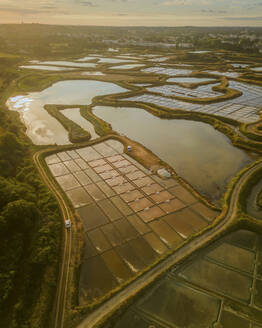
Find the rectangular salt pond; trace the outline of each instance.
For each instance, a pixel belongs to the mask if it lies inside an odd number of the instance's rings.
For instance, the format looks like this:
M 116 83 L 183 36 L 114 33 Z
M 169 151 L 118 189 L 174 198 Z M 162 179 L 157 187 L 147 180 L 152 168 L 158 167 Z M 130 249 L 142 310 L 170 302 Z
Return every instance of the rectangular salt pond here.
M 156 117 L 141 109 L 131 108 L 95 107 L 93 111 L 95 115 L 104 120 L 112 125 L 113 130 L 123 134 L 136 141 L 141 143 L 174 168 L 176 172 L 190 183 L 201 193 L 214 200 L 218 200 L 222 195 L 225 190 L 230 179 L 241 169 L 252 161 L 251 157 L 241 150 L 232 146 L 227 137 L 215 130 L 210 125 L 199 122 L 193 122 L 185 120 L 163 120 Z
M 158 93 L 162 95 L 169 96 L 177 96 L 189 98 L 211 98 L 217 97 L 222 95 L 222 93 L 217 92 L 213 90 L 214 85 L 210 84 L 211 85 L 206 85 L 200 86 L 197 88 L 193 90 L 188 88 L 181 87 L 177 85 L 167 85 L 156 87 L 148 88 L 146 89 L 150 92 Z
M 228 77 L 237 78 L 239 74 L 240 73 L 232 72 L 222 72 L 216 71 L 206 70 L 208 71 L 203 71 L 203 72 L 212 74 L 220 76 L 224 76 Z
M 192 70 L 184 69 L 179 69 L 159 67 L 152 67 L 141 70 L 141 71 L 147 73 L 162 74 L 171 76 L 180 75 L 191 74 L 192 72 Z
M 75 60 L 78 62 L 84 62 L 97 59 L 97 57 L 93 56 L 88 56 Z
M 55 143 L 61 145 L 66 144 L 70 144 L 68 137 L 68 133 L 62 125 L 43 108 L 45 104 L 70 105 L 89 105 L 94 97 L 99 96 L 117 93 L 126 92 L 127 90 L 115 84 L 106 82 L 86 80 L 70 80 L 56 83 L 42 91 L 30 93 L 26 96 L 10 97 L 7 102 L 8 109 L 20 112 L 21 118 L 27 129 L 27 134 L 35 144 L 42 145 Z
M 19 68 L 26 69 L 32 69 L 41 70 L 58 71 L 67 71 L 74 70 L 74 68 L 64 67 L 51 66 L 45 65 L 22 65 L 24 66 L 20 66 Z
M 167 82 L 172 83 L 172 82 L 177 83 L 196 83 L 207 82 L 216 81 L 212 78 L 208 78 L 192 77 L 177 77 L 175 78 L 171 78 L 167 80 Z
M 262 67 L 255 67 L 257 68 L 253 68 L 250 70 L 257 72 L 262 72 Z
M 104 76 L 105 74 L 101 72 L 97 71 L 95 72 L 91 71 L 89 72 L 84 72 L 80 75 L 89 76 L 87 75 L 100 76 Z
M 154 104 L 172 109 L 180 109 L 186 111 L 194 111 L 206 113 L 218 116 L 228 117 L 241 122 L 249 123 L 256 122 L 259 118 L 257 113 L 261 106 L 262 100 L 261 92 L 262 88 L 258 86 L 251 85 L 234 81 L 230 81 L 229 88 L 241 91 L 242 95 L 232 100 L 227 100 L 217 103 L 206 105 L 190 103 L 164 97 L 151 94 L 144 94 L 137 96 L 124 99 L 130 101 L 149 103 Z M 200 97 L 207 96 L 213 85 L 202 85 L 196 89 L 187 91 L 188 93 L 200 98 Z M 168 87 L 160 87 L 148 88 L 151 90 L 165 91 L 167 95 L 170 94 L 170 85 L 168 90 Z M 185 92 L 186 88 L 181 88 L 177 86 L 172 86 L 171 90 L 181 91 Z M 218 95 L 222 94 L 217 93 Z
M 84 68 L 93 68 L 97 66 L 97 64 L 93 63 L 81 63 L 65 61 L 42 61 L 44 62 L 39 62 L 39 64 L 48 65 L 52 65 L 63 66 L 67 67 L 67 66 L 71 67 Z
M 211 52 L 209 51 L 193 51 L 188 53 L 192 54 L 205 54 Z
M 249 64 L 235 63 L 231 63 L 229 64 L 235 68 L 245 68 L 249 66 Z
M 129 64 L 131 65 L 126 65 L 118 66 L 110 67 L 110 69 L 122 69 L 126 70 L 130 69 L 137 68 L 145 66 L 146 65 L 140 64 Z
M 114 64 L 123 63 L 128 63 L 131 61 L 127 59 L 111 58 L 99 58 L 99 63 L 110 63 Z M 132 61 L 134 61 L 133 59 Z

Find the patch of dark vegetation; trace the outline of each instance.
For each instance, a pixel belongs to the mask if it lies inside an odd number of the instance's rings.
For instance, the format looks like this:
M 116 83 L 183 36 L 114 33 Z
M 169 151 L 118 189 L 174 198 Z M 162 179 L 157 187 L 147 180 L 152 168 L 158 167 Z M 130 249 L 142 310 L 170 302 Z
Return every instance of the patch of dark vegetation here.
M 257 201 L 257 205 L 261 208 L 262 208 L 262 189 L 258 195 Z
M 0 66 L 4 68 L 0 70 L 0 77 L 2 81 L 0 107 L 0 245 L 0 309 L 1 327 L 48 327 L 50 320 L 50 315 L 56 287 L 58 263 L 59 257 L 61 228 L 59 208 L 54 197 L 41 181 L 32 160 L 33 146 L 24 134 L 17 113 L 7 111 L 4 102 L 7 90 L 19 75 L 16 71 L 14 66 L 17 62 L 17 57 L 7 68 L 5 63 L 0 57 Z

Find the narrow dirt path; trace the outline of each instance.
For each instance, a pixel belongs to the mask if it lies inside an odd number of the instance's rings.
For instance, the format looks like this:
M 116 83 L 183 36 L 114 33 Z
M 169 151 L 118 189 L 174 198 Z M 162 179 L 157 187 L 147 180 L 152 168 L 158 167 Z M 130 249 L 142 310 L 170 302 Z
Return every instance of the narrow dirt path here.
M 67 288 L 69 276 L 69 269 L 71 257 L 71 248 L 72 234 L 71 229 L 66 229 L 63 223 L 63 239 L 61 251 L 61 260 L 58 280 L 57 283 L 57 290 L 52 319 L 52 322 L 50 323 L 50 327 L 58 328 L 63 327 L 64 323 L 64 314 L 66 306 L 66 300 Z M 34 162 L 43 180 L 43 181 L 54 194 L 59 204 L 61 210 L 62 218 L 64 222 L 68 219 L 72 219 L 73 215 L 59 191 L 51 179 L 47 175 L 41 164 L 39 159 L 40 155 L 47 150 L 35 153 L 33 157 Z

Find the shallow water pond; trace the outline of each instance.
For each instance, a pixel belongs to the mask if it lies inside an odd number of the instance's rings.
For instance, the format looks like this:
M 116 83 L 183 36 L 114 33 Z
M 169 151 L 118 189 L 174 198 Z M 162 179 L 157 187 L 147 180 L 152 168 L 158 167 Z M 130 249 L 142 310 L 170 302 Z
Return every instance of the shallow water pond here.
M 19 112 L 21 116 L 21 119 L 26 126 L 28 135 L 34 143 L 39 145 L 48 144 L 69 144 L 68 133 L 61 124 L 46 111 L 43 107 L 46 104 L 77 105 L 87 105 L 91 103 L 92 99 L 96 96 L 124 92 L 128 90 L 122 88 L 115 84 L 111 83 L 97 81 L 77 80 L 69 80 L 55 83 L 50 87 L 40 92 L 29 93 L 27 96 L 18 96 L 9 98 L 7 104 L 10 110 L 14 110 Z
M 249 66 L 249 64 L 237 63 L 231 63 L 230 65 L 234 67 L 235 68 L 245 68 Z
M 110 63 L 114 64 L 121 63 L 126 63 L 131 61 L 127 59 L 111 58 L 99 58 L 99 63 Z M 133 59 L 132 61 L 134 61 Z
M 184 83 L 196 83 L 207 82 L 214 81 L 214 79 L 208 78 L 189 77 L 177 77 L 175 78 L 171 78 L 167 80 L 167 82 Z
M 257 72 L 262 72 L 262 67 L 255 67 L 257 68 L 253 68 L 250 70 Z
M 96 115 L 112 125 L 113 130 L 126 135 L 132 139 L 139 142 L 152 151 L 163 160 L 172 166 L 178 174 L 184 178 L 196 188 L 201 193 L 213 200 L 218 200 L 223 194 L 230 179 L 242 168 L 253 160 L 248 154 L 232 145 L 229 139 L 209 125 L 201 122 L 194 122 L 186 120 L 163 120 L 156 117 L 141 109 L 131 108 L 96 107 L 93 112 Z
M 193 51 L 188 53 L 195 54 L 205 54 L 211 52 L 209 51 Z
M 94 56 L 87 56 L 76 60 L 78 62 L 83 62 L 93 60 L 98 58 Z
M 81 74 L 81 75 L 88 76 L 89 75 L 100 76 L 104 76 L 105 74 L 101 72 L 97 71 L 96 72 L 92 71 L 86 72 L 86 71 Z
M 20 66 L 20 68 L 25 69 L 32 69 L 41 70 L 58 71 L 65 71 L 74 70 L 74 68 L 66 67 L 51 66 L 45 65 L 22 65 L 24 66 Z
M 92 68 L 96 67 L 97 64 L 93 63 L 84 63 L 64 61 L 45 61 L 43 62 L 39 62 L 39 64 L 50 65 L 54 65 L 67 66 L 81 68 Z
M 130 69 L 137 68 L 145 66 L 146 65 L 140 64 L 131 64 L 129 65 L 116 66 L 109 68 L 112 69 L 122 69 L 126 70 Z

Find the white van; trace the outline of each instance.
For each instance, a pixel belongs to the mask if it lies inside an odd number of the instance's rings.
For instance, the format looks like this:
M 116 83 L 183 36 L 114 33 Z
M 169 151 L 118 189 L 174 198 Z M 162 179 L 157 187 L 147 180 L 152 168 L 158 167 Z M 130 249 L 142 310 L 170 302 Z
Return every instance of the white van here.
M 71 223 L 69 219 L 68 218 L 65 222 L 65 226 L 68 230 L 71 226 Z

